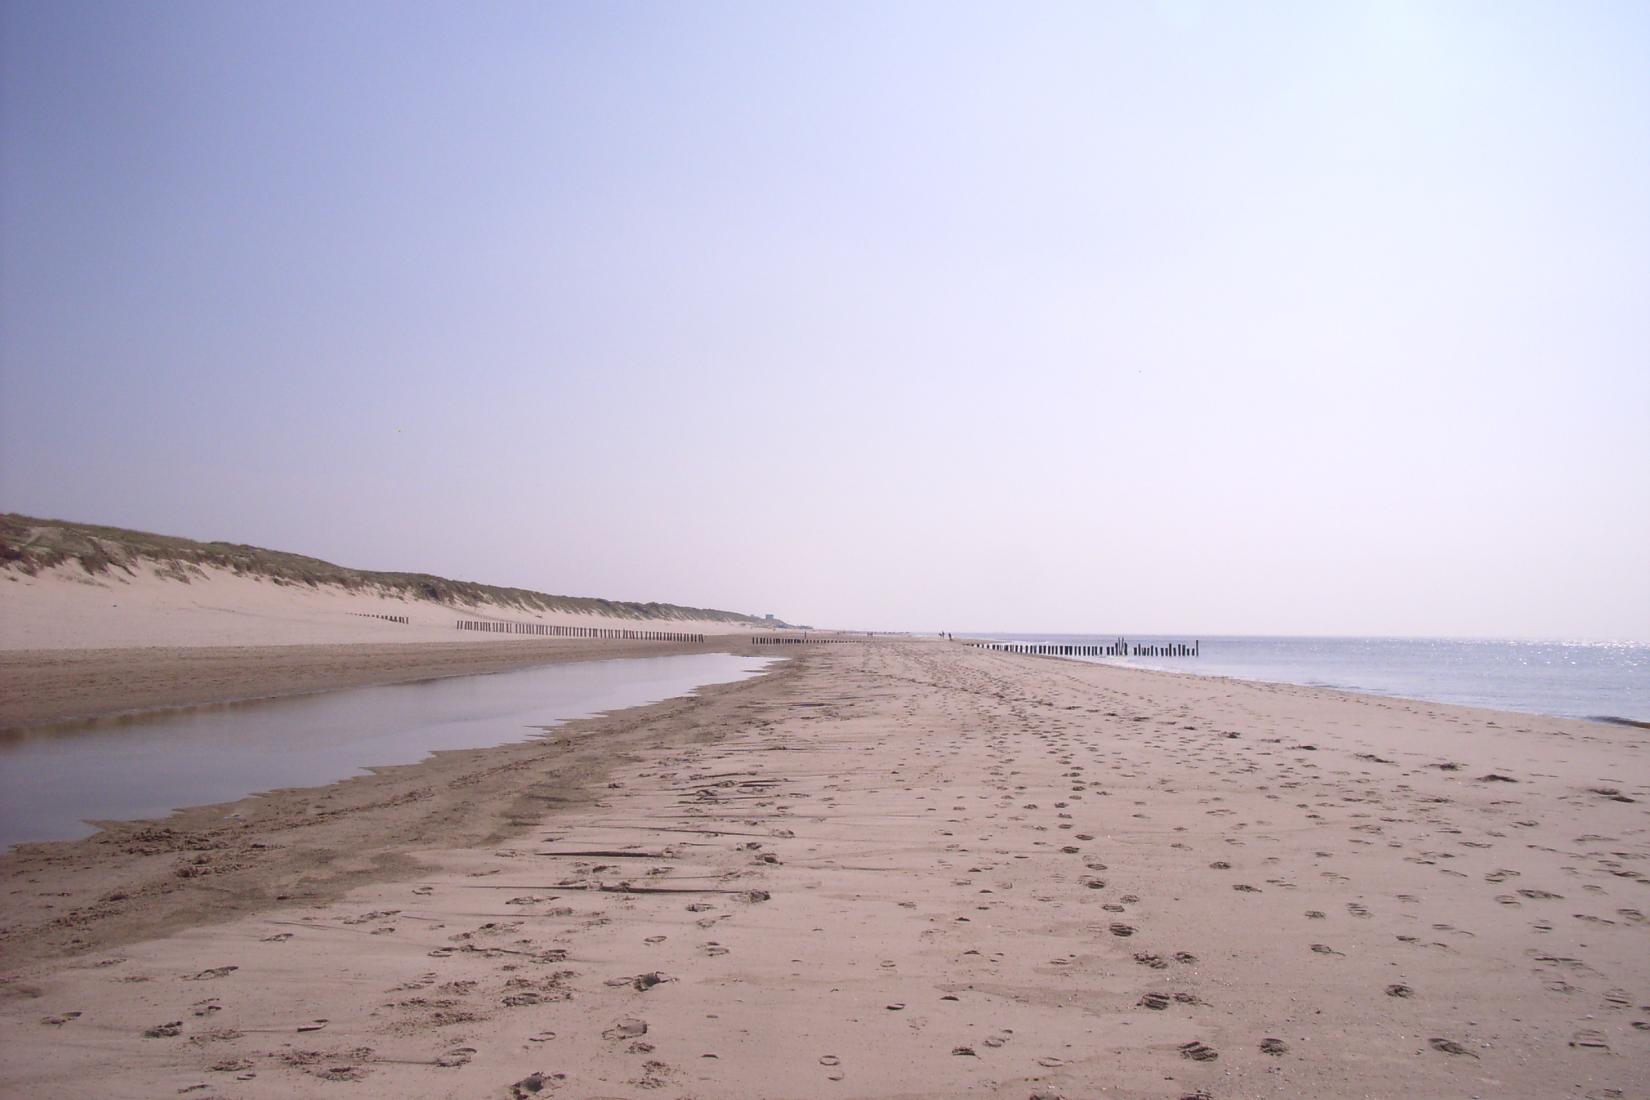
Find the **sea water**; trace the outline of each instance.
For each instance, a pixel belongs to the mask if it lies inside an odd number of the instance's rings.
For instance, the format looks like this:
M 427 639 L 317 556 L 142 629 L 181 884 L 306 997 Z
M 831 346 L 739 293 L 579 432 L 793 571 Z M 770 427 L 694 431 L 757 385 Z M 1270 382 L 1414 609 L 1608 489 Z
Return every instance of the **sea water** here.
M 1110 664 L 1303 685 L 1574 718 L 1650 722 L 1650 643 L 1356 637 L 1160 636 L 1119 633 L 1093 635 L 1019 633 L 967 635 L 991 640 L 1067 644 L 1111 644 L 1121 636 L 1139 645 L 1200 642 L 1199 657 L 1121 658 L 1090 659 Z

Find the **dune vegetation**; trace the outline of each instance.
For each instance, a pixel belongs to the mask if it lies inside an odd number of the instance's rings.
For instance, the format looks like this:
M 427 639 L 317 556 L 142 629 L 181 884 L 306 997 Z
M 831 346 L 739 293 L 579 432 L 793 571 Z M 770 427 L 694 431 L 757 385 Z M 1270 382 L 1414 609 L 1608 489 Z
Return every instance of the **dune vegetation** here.
M 55 567 L 76 566 L 93 576 L 122 573 L 134 576 L 144 569 L 182 583 L 207 578 L 210 567 L 266 579 L 280 585 L 330 586 L 452 606 L 480 607 L 490 605 L 530 612 L 562 612 L 641 620 L 687 619 L 745 624 L 760 622 L 754 615 L 671 604 L 557 595 L 418 573 L 360 570 L 293 553 L 221 541 L 208 542 L 113 527 L 0 513 L 0 567 L 33 576 Z

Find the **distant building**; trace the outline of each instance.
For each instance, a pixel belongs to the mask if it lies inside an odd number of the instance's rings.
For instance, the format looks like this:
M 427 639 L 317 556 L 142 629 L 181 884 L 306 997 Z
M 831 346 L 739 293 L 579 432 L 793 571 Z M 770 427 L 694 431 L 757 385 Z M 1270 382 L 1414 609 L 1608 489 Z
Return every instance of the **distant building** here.
M 764 617 L 765 620 L 771 622 L 775 620 L 775 615 L 772 613 L 767 613 Z

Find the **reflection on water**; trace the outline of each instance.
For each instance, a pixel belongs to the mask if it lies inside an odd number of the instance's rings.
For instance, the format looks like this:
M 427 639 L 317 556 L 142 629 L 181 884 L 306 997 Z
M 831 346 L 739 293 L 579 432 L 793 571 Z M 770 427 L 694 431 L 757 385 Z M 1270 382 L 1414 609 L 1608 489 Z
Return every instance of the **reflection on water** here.
M 458 677 L 257 702 L 209 707 L 51 729 L 0 741 L 0 845 L 86 836 L 95 831 L 86 821 L 160 817 L 179 807 L 233 800 L 277 788 L 328 784 L 374 766 L 414 763 L 436 750 L 488 747 L 531 738 L 541 727 L 682 695 L 697 687 L 745 679 L 767 667 L 773 660 L 721 654 L 692 654 L 554 664 L 495 674 Z

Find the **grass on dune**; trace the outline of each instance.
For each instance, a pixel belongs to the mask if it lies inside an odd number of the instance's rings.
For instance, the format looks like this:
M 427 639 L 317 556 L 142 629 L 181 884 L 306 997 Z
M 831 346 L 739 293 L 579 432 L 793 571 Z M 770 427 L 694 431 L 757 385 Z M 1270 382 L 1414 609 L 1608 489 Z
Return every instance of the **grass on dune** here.
M 278 583 L 316 588 L 328 586 L 450 605 L 476 606 L 489 605 L 526 611 L 557 611 L 638 620 L 692 619 L 745 624 L 759 622 L 753 615 L 668 604 L 554 595 L 525 589 L 495 586 L 419 573 L 389 572 L 352 569 L 307 556 L 228 542 L 207 542 L 105 526 L 0 513 L 0 567 L 34 575 L 45 569 L 76 562 L 88 575 L 135 574 L 145 565 L 161 577 L 184 582 L 205 577 L 204 567 L 216 567 Z

